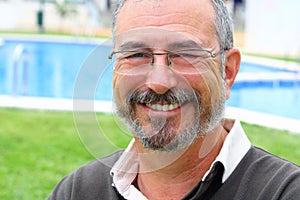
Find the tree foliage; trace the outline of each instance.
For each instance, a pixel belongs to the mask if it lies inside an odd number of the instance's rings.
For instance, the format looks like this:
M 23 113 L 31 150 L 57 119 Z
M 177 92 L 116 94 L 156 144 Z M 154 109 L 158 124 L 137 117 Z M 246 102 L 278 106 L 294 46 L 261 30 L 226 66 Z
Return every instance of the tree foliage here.
M 54 3 L 56 10 L 60 17 L 64 19 L 65 18 L 69 16 L 77 14 L 77 11 L 75 7 L 71 4 L 69 0 L 55 0 Z

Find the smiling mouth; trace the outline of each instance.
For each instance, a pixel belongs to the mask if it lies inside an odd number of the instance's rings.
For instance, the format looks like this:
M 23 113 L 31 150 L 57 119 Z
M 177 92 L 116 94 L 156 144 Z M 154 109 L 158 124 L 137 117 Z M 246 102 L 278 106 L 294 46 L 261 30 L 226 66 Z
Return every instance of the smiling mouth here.
M 142 91 L 136 90 L 128 97 L 127 101 L 129 105 L 138 105 L 142 106 L 150 111 L 165 112 L 165 113 L 170 112 L 177 111 L 187 104 L 192 103 L 194 102 L 195 96 L 194 92 L 181 89 L 174 90 L 170 90 L 163 94 L 158 94 L 153 91 L 154 90 L 149 89 L 148 90 Z
M 176 102 L 177 103 L 167 104 L 154 103 L 150 103 L 144 104 L 144 105 L 149 108 L 156 111 L 172 111 L 180 107 L 180 104 Z

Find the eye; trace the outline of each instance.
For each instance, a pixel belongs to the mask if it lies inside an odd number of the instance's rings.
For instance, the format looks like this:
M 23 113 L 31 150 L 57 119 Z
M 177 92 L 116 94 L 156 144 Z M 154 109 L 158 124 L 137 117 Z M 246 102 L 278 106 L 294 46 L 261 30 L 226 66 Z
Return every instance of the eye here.
M 126 56 L 127 59 L 142 58 L 148 58 L 152 56 L 148 53 L 146 52 L 135 52 L 133 53 L 132 53 Z
M 195 52 L 182 52 L 177 54 L 180 55 L 178 56 L 185 58 L 194 58 L 198 57 L 197 53 L 196 55 Z
M 176 63 L 180 64 L 193 61 L 194 60 L 198 58 L 198 57 L 197 53 L 196 53 L 192 51 L 179 51 L 181 52 L 177 51 L 179 52 L 171 52 L 173 53 L 169 54 L 170 58 L 174 63 L 174 64 Z
M 179 52 L 174 52 L 170 53 L 170 57 L 175 58 L 185 58 L 183 59 L 190 58 L 194 58 L 198 57 L 198 56 L 197 52 L 193 51 L 177 51 Z

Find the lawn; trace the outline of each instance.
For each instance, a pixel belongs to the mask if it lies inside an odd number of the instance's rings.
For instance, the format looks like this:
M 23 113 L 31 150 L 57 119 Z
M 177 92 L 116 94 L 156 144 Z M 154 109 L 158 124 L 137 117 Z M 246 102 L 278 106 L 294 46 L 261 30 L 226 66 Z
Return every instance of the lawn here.
M 80 166 L 94 159 L 95 156 L 101 156 L 118 148 L 122 148 L 126 146 L 130 139 L 129 135 L 123 134 L 117 125 L 113 115 L 99 113 L 95 116 L 82 114 L 80 119 L 77 115 L 75 120 L 72 112 L 61 112 L 39 111 L 23 110 L 7 108 L 1 108 L 0 142 L 0 199 L 6 200 L 19 199 L 25 200 L 40 199 L 45 199 L 60 179 L 64 176 Z M 275 154 L 288 159 L 300 165 L 300 150 L 298 147 L 300 143 L 300 135 L 291 134 L 287 132 L 275 130 L 247 124 L 243 125 L 251 141 L 257 146 L 263 147 Z M 94 128 L 100 130 L 104 133 L 104 141 L 111 141 L 105 146 L 101 144 L 101 148 L 93 148 L 93 138 L 84 138 L 95 130 L 90 125 L 83 125 L 91 120 L 96 119 L 97 124 Z M 82 145 L 87 142 L 90 145 Z M 93 150 L 91 153 L 86 149 Z M 100 149 L 104 151 L 96 151 Z

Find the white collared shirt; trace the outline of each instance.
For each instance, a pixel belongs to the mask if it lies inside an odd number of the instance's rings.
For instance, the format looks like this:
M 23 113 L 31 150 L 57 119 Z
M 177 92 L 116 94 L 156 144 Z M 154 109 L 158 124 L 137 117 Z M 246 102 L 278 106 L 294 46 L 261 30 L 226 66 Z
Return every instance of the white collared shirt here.
M 202 180 L 204 180 L 211 170 L 214 164 L 219 161 L 223 164 L 224 168 L 224 173 L 222 179 L 223 184 L 234 170 L 250 148 L 251 144 L 246 135 L 241 125 L 239 120 L 225 119 L 224 122 L 224 126 L 229 132 L 224 142 L 219 154 L 211 165 L 210 169 L 206 172 Z M 132 184 L 137 176 L 139 169 L 139 164 L 138 160 L 137 151 L 134 144 L 135 140 L 133 139 L 119 159 L 115 164 L 110 172 L 113 177 L 113 185 L 118 191 L 125 199 L 134 200 L 146 200 L 147 198 Z

